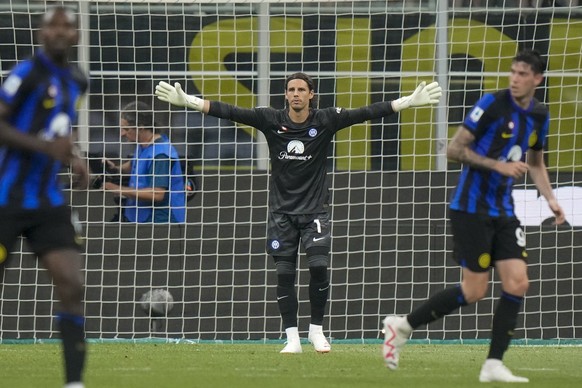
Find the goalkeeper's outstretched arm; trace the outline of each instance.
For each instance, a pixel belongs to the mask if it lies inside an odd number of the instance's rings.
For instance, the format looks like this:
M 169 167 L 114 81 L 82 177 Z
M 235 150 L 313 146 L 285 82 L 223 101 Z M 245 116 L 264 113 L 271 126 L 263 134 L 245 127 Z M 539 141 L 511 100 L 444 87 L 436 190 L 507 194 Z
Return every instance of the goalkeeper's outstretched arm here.
M 162 81 L 156 87 L 155 94 L 161 100 L 177 106 L 186 107 L 205 113 L 209 112 L 210 102 L 195 96 L 186 94 L 181 87 L 180 83 L 175 82 L 174 86 Z M 433 82 L 427 85 L 423 80 L 411 95 L 402 97 L 392 101 L 391 105 L 394 112 L 399 112 L 404 109 L 411 107 L 417 107 L 437 104 L 442 94 L 442 89 L 437 82 Z
M 442 89 L 437 82 L 433 82 L 427 85 L 425 81 L 420 83 L 412 94 L 408 96 L 401 97 L 391 102 L 394 113 L 410 107 L 417 107 L 437 104 L 442 94 Z
M 176 82 L 173 86 L 168 83 L 161 81 L 156 87 L 155 93 L 158 98 L 173 105 L 190 108 L 206 114 L 209 110 L 210 105 L 209 101 L 199 98 L 195 96 L 186 94 L 181 87 L 180 83 Z

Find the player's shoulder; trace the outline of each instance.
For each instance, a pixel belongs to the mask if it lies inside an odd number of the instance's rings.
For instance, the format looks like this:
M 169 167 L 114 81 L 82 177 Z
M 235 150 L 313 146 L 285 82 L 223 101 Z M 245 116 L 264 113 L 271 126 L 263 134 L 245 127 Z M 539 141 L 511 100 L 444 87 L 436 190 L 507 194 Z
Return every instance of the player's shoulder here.
M 466 128 L 475 128 L 478 123 L 482 125 L 490 122 L 496 118 L 503 115 L 506 108 L 512 104 L 509 104 L 504 90 L 486 93 L 482 94 L 478 101 L 472 107 L 464 122 Z
M 11 77 L 14 79 L 18 78 L 18 79 L 22 80 L 31 76 L 38 75 L 42 74 L 39 67 L 38 67 L 34 58 L 34 57 L 19 62 L 12 68 L 7 79 L 7 80 Z
M 476 104 L 475 106 L 479 109 L 485 112 L 490 116 L 494 116 L 503 115 L 505 111 L 513 105 L 510 102 L 511 98 L 508 89 L 503 89 L 495 92 L 484 93 Z
M 20 62 L 12 68 L 8 76 L 2 84 L 0 92 L 3 98 L 12 98 L 21 90 L 24 85 L 26 90 L 31 85 L 38 83 L 37 79 L 41 74 L 37 71 L 33 71 L 35 68 L 35 62 L 32 58 Z
M 510 99 L 509 89 L 503 89 L 497 91 L 483 94 L 481 99 L 484 103 L 494 107 L 499 106 L 507 106 Z
M 35 57 L 31 57 L 31 58 L 26 59 L 19 62 L 15 65 L 11 71 L 11 74 L 16 74 L 22 76 L 24 76 L 32 72 L 35 68 L 36 62 Z
M 345 109 L 341 107 L 326 107 L 328 108 L 312 109 L 315 114 L 337 115 L 342 113 Z
M 284 114 L 285 110 L 286 109 L 278 109 L 268 106 L 256 106 L 252 109 L 256 111 L 264 114 L 275 115 L 280 115 Z
M 326 107 L 328 108 L 311 109 L 311 116 L 314 120 L 323 121 L 335 120 L 338 117 L 346 110 L 340 107 Z
M 545 119 L 545 118 L 549 113 L 549 109 L 547 105 L 534 98 L 533 101 L 531 110 L 531 114 L 535 116 L 538 116 Z
M 84 72 L 76 65 L 71 63 L 70 68 L 71 78 L 77 83 L 83 92 L 87 91 L 88 85 L 88 78 Z
M 257 106 L 251 109 L 260 117 L 267 121 L 275 121 L 279 122 L 283 120 L 286 116 L 286 109 L 279 109 L 268 106 Z

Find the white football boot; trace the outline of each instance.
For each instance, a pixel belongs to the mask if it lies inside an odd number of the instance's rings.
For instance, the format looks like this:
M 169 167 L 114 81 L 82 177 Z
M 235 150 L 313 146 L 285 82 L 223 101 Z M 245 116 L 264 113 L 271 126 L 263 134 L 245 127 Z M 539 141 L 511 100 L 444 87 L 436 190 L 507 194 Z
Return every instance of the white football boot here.
M 518 383 L 525 383 L 529 382 L 529 379 L 525 377 L 516 376 L 503 364 L 501 360 L 493 359 L 487 359 L 484 363 L 481 369 L 479 377 L 479 382 L 495 382 Z
M 412 332 L 412 328 L 405 317 L 393 316 L 387 316 L 383 321 L 383 332 L 385 337 L 382 349 L 383 356 L 385 364 L 389 369 L 394 370 L 398 368 L 399 356 L 400 351 Z
M 322 326 L 310 324 L 309 329 L 308 339 L 318 353 L 327 353 L 331 351 L 331 347 L 323 332 Z
M 302 353 L 302 349 L 297 327 L 286 328 L 286 333 L 287 337 L 286 346 L 279 353 L 285 354 Z

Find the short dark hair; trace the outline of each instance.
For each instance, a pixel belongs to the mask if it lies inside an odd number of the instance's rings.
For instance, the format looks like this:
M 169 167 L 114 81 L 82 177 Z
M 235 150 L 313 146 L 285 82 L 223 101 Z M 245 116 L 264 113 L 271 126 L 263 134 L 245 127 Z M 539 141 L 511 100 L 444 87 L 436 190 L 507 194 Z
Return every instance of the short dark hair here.
M 140 101 L 135 101 L 128 104 L 123 107 L 121 114 L 121 118 L 127 121 L 129 125 L 141 128 L 149 129 L 153 132 L 155 123 L 153 117 L 153 112 L 151 107 L 147 103 Z
M 529 64 L 532 70 L 536 74 L 543 74 L 546 69 L 546 64 L 538 51 L 531 49 L 522 50 L 514 57 L 513 62 L 523 62 Z

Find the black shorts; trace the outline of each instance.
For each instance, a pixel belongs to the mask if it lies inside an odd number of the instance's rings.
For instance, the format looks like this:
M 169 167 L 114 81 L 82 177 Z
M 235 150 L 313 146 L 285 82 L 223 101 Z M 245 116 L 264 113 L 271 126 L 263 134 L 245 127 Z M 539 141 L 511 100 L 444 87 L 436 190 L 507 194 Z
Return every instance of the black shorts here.
M 299 215 L 269 212 L 267 236 L 267 253 L 273 256 L 280 256 L 285 257 L 296 256 L 299 248 L 300 240 L 305 250 L 312 247 L 320 247 L 329 252 L 331 245 L 331 239 L 330 220 L 329 213 L 325 212 L 316 214 L 311 214 Z
M 527 262 L 525 235 L 519 221 L 516 217 L 492 217 L 480 214 L 474 214 L 452 210 L 449 210 L 454 245 L 453 250 L 453 256 L 456 262 L 460 265 L 475 272 L 485 272 L 499 260 L 519 258 Z
M 3 262 L 12 250 L 17 239 L 20 236 L 26 237 L 29 245 L 33 252 L 38 256 L 53 250 L 72 249 L 81 250 L 81 245 L 80 228 L 74 226 L 72 221 L 70 208 L 66 206 L 56 208 L 33 210 L 14 210 L 6 208 L 0 208 L 0 250 L 0 262 Z

